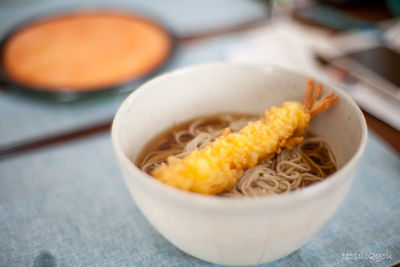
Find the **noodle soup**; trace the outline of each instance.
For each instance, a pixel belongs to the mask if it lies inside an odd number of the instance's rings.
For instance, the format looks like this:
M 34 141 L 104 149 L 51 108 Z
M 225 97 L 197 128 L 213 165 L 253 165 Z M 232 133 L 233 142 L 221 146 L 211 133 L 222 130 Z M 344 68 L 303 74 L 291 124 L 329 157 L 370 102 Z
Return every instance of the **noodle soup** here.
M 279 153 L 263 159 L 256 166 L 246 170 L 232 189 L 221 193 L 220 196 L 231 197 L 254 196 L 289 192 L 323 180 L 338 169 L 335 150 L 323 138 L 307 133 L 303 142 L 291 149 L 285 148 Z M 171 156 L 181 158 L 193 151 L 203 149 L 207 143 L 211 143 L 229 127 L 231 132 L 237 132 L 250 122 L 259 119 L 258 115 L 230 113 L 220 113 L 215 115 L 199 117 L 176 125 L 158 135 L 149 142 L 141 152 L 135 162 L 138 167 L 150 175 L 155 168 L 167 162 L 167 158 Z

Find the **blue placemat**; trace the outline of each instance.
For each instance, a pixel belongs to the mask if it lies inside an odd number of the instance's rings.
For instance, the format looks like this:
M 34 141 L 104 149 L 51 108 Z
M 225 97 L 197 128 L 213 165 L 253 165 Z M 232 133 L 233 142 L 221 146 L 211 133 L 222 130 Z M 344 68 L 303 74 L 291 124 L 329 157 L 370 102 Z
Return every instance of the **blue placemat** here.
M 0 266 L 75 266 L 212 266 L 210 264 L 194 258 L 180 251 L 159 235 L 144 218 L 132 200 L 124 183 L 114 156 L 109 135 L 101 135 L 94 138 L 71 143 L 0 162 Z M 400 158 L 388 149 L 371 134 L 364 155 L 361 160 L 355 180 L 347 198 L 339 210 L 326 226 L 309 242 L 296 252 L 284 258 L 265 266 L 340 266 L 344 265 L 389 266 L 400 262 Z M 369 259 L 355 259 L 366 255 Z

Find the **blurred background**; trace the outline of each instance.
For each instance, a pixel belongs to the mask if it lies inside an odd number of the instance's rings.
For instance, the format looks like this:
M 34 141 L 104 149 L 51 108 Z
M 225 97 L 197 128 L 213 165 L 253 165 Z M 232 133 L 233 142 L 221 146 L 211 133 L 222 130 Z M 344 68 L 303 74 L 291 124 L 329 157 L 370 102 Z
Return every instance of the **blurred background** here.
M 399 149 L 398 134 L 400 127 L 400 55 L 400 23 L 397 17 L 400 13 L 400 3 L 395 0 L 378 1 L 336 0 L 282 0 L 274 1 L 249 0 L 189 1 L 179 0 L 157 1 L 132 0 L 100 1 L 54 1 L 2 0 L 0 4 L 0 28 L 2 60 L 1 70 L 0 113 L 1 124 L 0 143 L 3 153 L 13 154 L 18 147 L 45 140 L 52 144 L 51 138 L 76 132 L 88 130 L 88 134 L 108 130 L 111 118 L 126 95 L 154 75 L 188 65 L 213 61 L 237 61 L 280 65 L 341 86 L 350 93 L 366 113 L 369 123 L 393 146 Z M 45 21 L 79 12 L 109 12 L 143 18 L 161 27 L 169 45 L 164 52 L 158 51 L 159 47 L 144 49 L 127 43 L 128 54 L 130 45 L 136 54 L 119 56 L 130 62 L 147 62 L 158 53 L 162 54 L 158 64 L 151 65 L 147 71 L 137 72 L 108 84 L 87 90 L 68 86 L 68 82 L 78 78 L 77 67 L 72 67 L 72 77 L 62 67 L 57 74 L 67 82 L 49 89 L 34 82 L 18 80 L 18 71 L 24 75 L 24 64 L 33 70 L 39 70 L 49 57 L 47 51 L 54 50 L 53 43 L 67 34 L 61 29 L 51 38 L 38 34 L 35 38 L 31 36 L 13 47 L 20 47 L 12 53 L 10 43 L 20 34 L 39 21 Z M 101 47 L 100 43 L 107 39 L 118 39 L 122 44 L 128 35 L 137 33 L 120 32 L 121 36 L 115 35 L 112 27 L 99 26 L 96 31 L 104 40 L 95 37 L 91 39 L 82 31 L 77 34 L 70 48 L 63 46 L 49 68 L 40 74 L 46 78 L 53 74 L 47 70 L 67 65 L 72 50 L 81 49 L 79 45 L 87 42 L 90 49 Z M 112 54 L 100 49 L 88 57 L 77 56 L 78 65 L 93 66 L 100 54 Z M 136 42 L 147 44 L 148 40 L 138 35 Z M 26 54 L 27 47 L 35 47 L 30 54 Z M 8 61 L 14 64 L 11 68 Z M 106 69 L 96 64 L 102 70 Z M 116 57 L 113 62 L 120 60 Z

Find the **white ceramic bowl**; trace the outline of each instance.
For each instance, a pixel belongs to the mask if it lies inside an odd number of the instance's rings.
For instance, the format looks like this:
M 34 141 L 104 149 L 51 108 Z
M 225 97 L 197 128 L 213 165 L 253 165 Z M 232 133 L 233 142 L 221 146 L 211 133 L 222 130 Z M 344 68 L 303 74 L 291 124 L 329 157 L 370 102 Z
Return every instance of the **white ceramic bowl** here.
M 135 202 L 148 220 L 164 237 L 177 247 L 195 257 L 214 263 L 232 265 L 243 265 L 258 264 L 278 259 L 292 253 L 313 237 L 333 215 L 349 190 L 361 155 L 365 145 L 367 133 L 366 123 L 360 110 L 350 97 L 341 90 L 325 84 L 324 92 L 333 92 L 341 98 L 337 105 L 313 118 L 310 127 L 311 132 L 325 138 L 336 148 L 341 166 L 340 170 L 324 181 L 300 190 L 281 195 L 239 199 L 200 195 L 173 188 L 158 181 L 140 170 L 132 163 L 146 143 L 150 141 L 155 135 L 177 123 L 203 115 L 229 111 L 260 114 L 273 105 L 278 105 L 287 100 L 301 100 L 305 90 L 307 77 L 275 67 L 233 63 L 214 63 L 189 67 L 162 75 L 146 83 L 132 93 L 123 103 L 116 114 L 112 128 L 112 137 L 113 145 L 123 173 L 125 181 Z

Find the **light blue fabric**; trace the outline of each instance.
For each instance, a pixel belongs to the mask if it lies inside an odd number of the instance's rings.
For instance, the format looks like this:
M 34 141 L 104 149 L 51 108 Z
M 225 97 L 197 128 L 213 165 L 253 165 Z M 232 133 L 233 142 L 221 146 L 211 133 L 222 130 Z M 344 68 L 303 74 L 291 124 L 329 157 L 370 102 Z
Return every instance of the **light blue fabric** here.
M 124 183 L 112 149 L 109 135 L 104 134 L 93 138 L 71 143 L 0 162 L 0 266 L 31 266 L 35 263 L 56 261 L 59 266 L 190 266 L 212 266 L 180 251 L 158 234 L 142 215 L 134 203 Z M 267 266 L 339 266 L 344 265 L 389 266 L 400 261 L 400 159 L 373 136 L 370 136 L 353 185 L 347 197 L 339 210 L 326 226 L 307 244 L 294 253 Z M 391 256 L 391 260 L 346 260 L 347 253 L 372 253 Z

